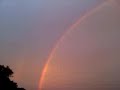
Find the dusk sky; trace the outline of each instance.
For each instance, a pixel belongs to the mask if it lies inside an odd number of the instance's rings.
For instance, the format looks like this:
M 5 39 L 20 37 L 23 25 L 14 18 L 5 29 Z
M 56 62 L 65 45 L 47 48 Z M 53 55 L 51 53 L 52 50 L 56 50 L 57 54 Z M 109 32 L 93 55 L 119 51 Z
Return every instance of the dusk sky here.
M 109 88 L 108 90 L 117 90 L 120 89 L 120 70 L 119 72 L 120 64 L 120 6 L 120 0 L 0 0 L 0 64 L 9 65 L 13 70 L 15 74 L 13 79 L 22 87 L 26 88 L 28 90 L 38 90 L 38 87 L 42 87 L 46 90 L 80 90 L 80 88 L 85 88 L 81 90 L 107 90 L 104 88 Z M 42 74 L 45 66 L 46 68 L 46 62 L 48 66 L 45 74 Z M 41 82 L 40 78 L 41 76 L 43 80 Z

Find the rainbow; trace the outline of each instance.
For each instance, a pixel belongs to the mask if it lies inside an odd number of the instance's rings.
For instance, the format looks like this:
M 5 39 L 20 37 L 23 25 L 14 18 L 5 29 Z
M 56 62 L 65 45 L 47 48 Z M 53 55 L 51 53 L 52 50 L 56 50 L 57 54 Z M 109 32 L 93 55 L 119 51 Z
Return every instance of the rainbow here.
M 61 37 L 55 44 L 55 46 L 52 50 L 52 51 L 49 56 L 46 62 L 41 75 L 39 83 L 39 90 L 42 90 L 43 83 L 45 76 L 45 75 L 47 71 L 48 66 L 51 60 L 52 60 L 52 56 L 53 57 L 56 50 L 59 46 L 59 45 L 64 39 L 66 34 L 67 35 L 72 31 L 70 30 L 75 30 L 73 29 L 77 28 L 77 26 L 81 23 L 88 17 L 97 11 L 101 8 L 108 3 L 108 1 L 112 2 L 111 1 L 113 2 L 113 0 L 108 0 L 100 4 L 88 12 L 83 16 L 81 17 L 83 18 L 79 18 L 73 25 L 71 25 Z

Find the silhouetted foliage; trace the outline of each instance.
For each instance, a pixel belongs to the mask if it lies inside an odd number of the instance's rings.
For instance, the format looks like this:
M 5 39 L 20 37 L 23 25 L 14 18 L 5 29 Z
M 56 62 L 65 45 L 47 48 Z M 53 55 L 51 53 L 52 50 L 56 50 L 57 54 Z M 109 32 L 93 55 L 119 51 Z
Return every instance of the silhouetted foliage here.
M 4 65 L 0 65 L 0 90 L 26 90 L 23 88 L 19 88 L 17 84 L 18 83 L 16 83 L 9 78 L 12 77 L 13 73 L 13 71 L 7 66 L 5 67 Z

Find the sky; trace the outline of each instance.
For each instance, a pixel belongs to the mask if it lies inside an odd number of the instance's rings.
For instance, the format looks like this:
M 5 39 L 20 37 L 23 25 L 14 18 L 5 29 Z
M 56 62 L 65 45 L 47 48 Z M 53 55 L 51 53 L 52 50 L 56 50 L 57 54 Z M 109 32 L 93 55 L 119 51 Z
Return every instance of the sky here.
M 1 0 L 0 3 L 0 64 L 8 65 L 12 68 L 15 73 L 14 76 L 14 80 L 16 80 L 20 86 L 24 87 L 28 90 L 36 90 L 39 86 L 40 77 L 43 69 L 49 56 L 56 44 L 66 31 L 72 25 L 80 18 L 81 18 L 98 6 L 106 0 Z M 70 34 L 65 35 L 65 39 L 60 42 L 60 44 L 55 52 L 56 54 L 51 58 L 53 59 L 48 67 L 48 70 L 46 74 L 45 80 L 45 85 L 42 85 L 47 89 L 52 86 L 52 90 L 56 90 L 53 88 L 63 88 L 62 90 L 66 89 L 62 87 L 69 87 L 69 85 L 74 88 L 76 87 L 79 88 L 79 85 L 84 79 L 83 75 L 81 81 L 79 76 L 80 70 L 87 71 L 90 65 L 94 66 L 89 62 L 96 62 L 96 68 L 97 69 L 93 69 L 94 72 L 97 72 L 98 70 L 102 65 L 97 66 L 98 65 L 96 60 L 101 60 L 99 59 L 105 60 L 100 57 L 100 51 L 105 53 L 109 56 L 101 56 L 107 58 L 105 62 L 109 59 L 111 60 L 111 63 L 108 63 L 105 73 L 109 69 L 114 69 L 111 71 L 115 71 L 118 68 L 116 64 L 120 63 L 119 61 L 113 61 L 109 58 L 119 57 L 115 59 L 118 60 L 120 56 L 118 55 L 120 46 L 119 37 L 120 39 L 119 24 L 120 23 L 119 16 L 119 0 L 115 0 L 118 2 L 116 4 L 113 0 L 108 0 L 108 2 L 95 12 L 86 18 L 83 23 L 79 23 L 75 29 L 76 30 L 71 30 Z M 80 67 L 82 59 L 81 58 L 89 57 L 91 54 L 92 56 L 91 52 L 95 55 L 90 59 L 94 58 L 93 61 L 87 61 L 90 63 L 82 63 L 86 65 Z M 85 80 L 88 80 L 95 76 L 88 73 Z M 58 85 L 54 86 L 52 82 L 54 76 L 59 77 L 55 79 L 58 82 L 54 82 Z M 110 48 L 109 50 L 114 50 L 110 53 L 106 52 L 107 50 L 100 50 L 106 48 Z M 68 75 L 69 73 L 73 73 L 71 71 L 78 72 L 78 74 Z M 65 70 L 62 72 L 57 72 L 55 71 L 59 71 L 59 64 L 61 70 Z M 90 52 L 88 54 L 85 50 L 85 48 L 88 47 L 86 50 L 92 51 Z M 93 71 L 91 69 L 94 67 L 90 67 L 91 73 Z M 99 53 L 97 57 L 95 52 Z M 63 73 L 63 76 L 58 76 L 62 73 Z M 102 79 L 107 77 L 103 75 Z M 105 80 L 111 80 L 110 77 Z M 116 78 L 115 74 L 111 74 Z M 83 56 L 79 55 L 82 52 Z M 90 74 L 90 78 L 86 79 L 87 78 Z M 87 58 L 84 60 L 86 61 L 89 59 Z M 113 66 L 114 65 L 117 67 L 113 68 Z M 51 63 L 55 63 L 53 66 Z M 69 84 L 69 80 L 72 82 Z M 103 64 L 102 61 L 99 63 Z M 53 71 L 52 69 L 57 69 Z M 98 48 L 97 50 L 94 48 Z M 100 69 L 101 71 L 104 69 Z M 99 76 L 99 72 L 97 75 Z M 97 80 L 99 81 L 99 77 Z M 87 68 L 83 67 L 86 66 Z M 114 72 L 116 73 L 119 71 Z M 95 81 L 92 82 L 96 83 Z M 65 85 L 68 84 L 68 86 Z M 105 74 L 106 75 L 109 73 Z M 68 81 L 63 81 L 66 80 Z M 71 89 L 74 90 L 76 89 Z
M 68 31 L 59 42 L 56 47 L 57 47 L 54 51 L 52 55 L 49 60 L 50 60 L 46 74 L 44 78 L 43 85 L 44 90 L 96 90 L 116 90 L 120 89 L 120 78 L 119 80 L 120 72 L 119 70 L 120 66 L 120 41 L 119 43 L 120 35 L 120 20 L 119 18 L 120 14 L 119 9 L 114 2 L 108 2 L 107 3 L 103 3 L 99 8 L 93 9 L 92 14 L 91 12 L 86 15 L 84 19 L 80 19 L 80 20 L 76 27 L 72 28 L 73 29 L 68 29 Z

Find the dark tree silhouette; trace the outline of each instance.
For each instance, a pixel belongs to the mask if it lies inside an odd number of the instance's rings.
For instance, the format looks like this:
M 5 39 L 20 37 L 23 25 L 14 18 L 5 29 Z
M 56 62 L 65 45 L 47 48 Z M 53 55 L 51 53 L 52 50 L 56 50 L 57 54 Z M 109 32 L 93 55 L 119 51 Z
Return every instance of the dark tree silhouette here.
M 13 71 L 7 66 L 5 67 L 4 65 L 0 65 L 0 90 L 26 90 L 23 88 L 19 88 L 17 84 L 18 83 L 16 83 L 9 78 L 13 77 L 12 74 L 13 76 Z

